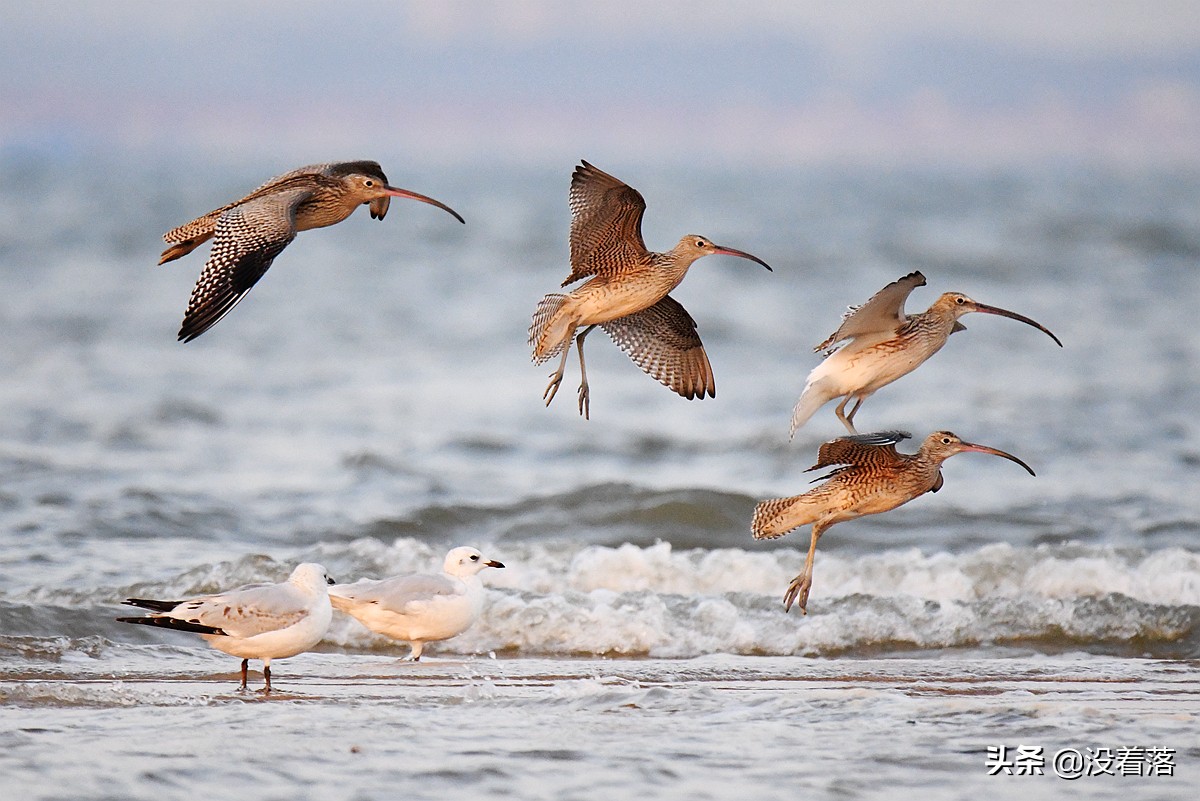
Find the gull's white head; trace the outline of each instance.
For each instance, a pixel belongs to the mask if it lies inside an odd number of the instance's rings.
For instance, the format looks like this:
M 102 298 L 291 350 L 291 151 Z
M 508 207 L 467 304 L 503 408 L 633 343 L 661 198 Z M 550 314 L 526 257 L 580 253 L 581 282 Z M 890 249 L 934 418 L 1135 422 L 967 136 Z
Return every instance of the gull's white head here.
M 447 574 L 462 578 L 476 575 L 486 567 L 504 568 L 504 564 L 493 560 L 485 560 L 481 552 L 472 547 L 463 546 L 452 549 L 447 555 L 442 570 Z
M 322 565 L 315 563 L 302 563 L 294 569 L 288 581 L 301 587 L 315 591 L 322 590 L 328 585 L 336 583 L 328 574 L 326 570 Z

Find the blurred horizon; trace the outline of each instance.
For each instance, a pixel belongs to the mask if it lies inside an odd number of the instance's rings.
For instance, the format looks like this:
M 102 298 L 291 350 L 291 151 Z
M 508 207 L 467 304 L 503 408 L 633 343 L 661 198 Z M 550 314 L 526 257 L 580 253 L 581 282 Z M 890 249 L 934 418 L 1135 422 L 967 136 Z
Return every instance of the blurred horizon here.
M 562 165 L 583 157 L 603 161 L 771 165 L 1025 165 L 1059 161 L 1132 167 L 1196 167 L 1200 160 L 1200 4 L 1176 1 L 1089 3 L 888 2 L 876 0 L 837 5 L 668 1 L 654 4 L 479 0 L 435 3 L 367 2 L 336 8 L 313 2 L 170 4 L 133 0 L 92 4 L 73 0 L 52 5 L 5 4 L 0 13 L 0 157 L 66 158 L 98 152 L 293 162 L 361 157 L 435 163 Z

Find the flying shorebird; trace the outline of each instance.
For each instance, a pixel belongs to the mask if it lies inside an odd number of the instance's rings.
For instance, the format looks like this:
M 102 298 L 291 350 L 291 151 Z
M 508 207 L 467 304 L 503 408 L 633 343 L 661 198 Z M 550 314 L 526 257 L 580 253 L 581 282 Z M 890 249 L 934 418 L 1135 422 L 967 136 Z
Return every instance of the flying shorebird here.
M 661 253 L 648 251 L 641 235 L 641 224 L 646 205 L 641 193 L 583 160 L 573 173 L 569 197 L 572 219 L 570 238 L 571 272 L 562 287 L 589 276 L 590 280 L 566 294 L 549 294 L 540 301 L 529 328 L 529 343 L 533 348 L 533 361 L 538 365 L 561 354 L 561 361 L 542 397 L 549 406 L 562 380 L 572 341 L 578 346 L 581 374 L 578 399 L 580 415 L 589 418 L 589 393 L 583 350 L 584 337 L 598 324 L 644 372 L 687 399 L 716 396 L 713 373 L 692 317 L 669 294 L 684 278 L 690 266 L 702 256 L 721 254 L 749 259 L 771 270 L 765 262 L 749 253 L 717 245 L 701 235 L 685 235 L 672 250 Z
M 936 492 L 944 485 L 940 466 L 950 456 L 964 452 L 988 453 L 1008 459 L 1022 466 L 1033 476 L 1035 471 L 1017 457 L 998 449 L 966 442 L 951 432 L 940 431 L 929 434 L 916 454 L 899 454 L 894 445 L 911 436 L 908 432 L 890 431 L 880 433 L 844 436 L 824 443 L 819 450 L 818 461 L 809 471 L 834 466 L 832 473 L 814 480 L 825 483 L 799 496 L 763 501 L 755 507 L 751 527 L 755 539 L 777 538 L 805 524 L 812 523 L 811 540 L 803 572 L 791 582 L 784 596 L 785 611 L 795 602 L 804 614 L 811 585 L 815 547 L 824 530 L 836 523 L 889 511 L 928 492 Z
M 333 225 L 349 217 L 360 204 L 369 204 L 371 217 L 382 220 L 387 212 L 391 197 L 409 198 L 437 206 L 464 223 L 463 217 L 440 201 L 414 192 L 389 186 L 380 166 L 374 160 L 309 165 L 274 178 L 241 199 L 210 212 L 163 235 L 169 246 L 161 255 L 159 265 L 180 258 L 215 236 L 210 255 L 191 295 L 178 339 L 185 342 L 197 338 L 231 311 L 260 278 L 299 231 Z
M 334 583 L 320 564 L 304 563 L 297 566 L 286 581 L 278 584 L 251 584 L 216 594 L 184 600 L 125 599 L 124 604 L 152 610 L 148 616 L 116 618 L 120 622 L 149 625 L 197 633 L 215 649 L 242 659 L 240 689 L 246 690 L 249 659 L 262 659 L 266 694 L 271 692 L 270 661 L 296 655 L 311 649 L 322 639 L 331 621 L 332 613 L 327 586 Z
M 331 601 L 335 608 L 350 615 L 372 631 L 410 644 L 410 661 L 419 661 L 426 643 L 450 639 L 467 630 L 477 620 L 482 610 L 485 591 L 478 573 L 486 568 L 505 568 L 501 562 L 484 559 L 480 551 L 470 547 L 457 547 L 445 557 L 442 574 L 408 574 L 380 580 L 363 579 L 351 584 L 336 585 L 329 590 Z
M 921 272 L 913 272 L 886 286 L 861 306 L 853 307 L 844 315 L 842 325 L 813 351 L 825 353 L 825 358 L 809 375 L 804 389 L 793 411 L 791 426 L 791 436 L 825 403 L 835 398 L 842 398 L 835 411 L 849 432 L 856 433 L 853 418 L 865 400 L 877 390 L 914 370 L 942 348 L 951 334 L 966 328 L 958 319 L 967 313 L 979 312 L 1002 316 L 1021 321 L 1046 333 L 1061 347 L 1062 343 L 1044 326 L 1020 314 L 978 302 L 961 293 L 951 292 L 941 295 L 925 312 L 909 315 L 904 314 L 904 303 L 914 288 L 927 284 Z M 856 403 L 847 415 L 845 406 L 852 398 Z M 836 343 L 851 340 L 839 348 Z

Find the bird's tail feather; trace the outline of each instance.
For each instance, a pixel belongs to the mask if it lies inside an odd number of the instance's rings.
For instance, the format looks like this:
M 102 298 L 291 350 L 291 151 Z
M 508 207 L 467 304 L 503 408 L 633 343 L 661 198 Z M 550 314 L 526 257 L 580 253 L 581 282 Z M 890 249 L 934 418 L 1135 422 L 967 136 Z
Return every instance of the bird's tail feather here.
M 796 431 L 804 425 L 820 407 L 836 396 L 830 392 L 823 381 L 819 380 L 807 384 L 794 408 L 791 420 L 789 438 L 794 437 Z
M 131 598 L 127 598 L 121 604 L 163 612 L 169 612 L 181 603 L 181 600 L 164 600 Z
M 161 265 L 179 258 L 188 254 L 205 242 L 211 237 L 211 232 L 210 234 L 193 238 L 172 244 L 161 255 L 158 264 Z
M 159 265 L 186 255 L 211 238 L 214 234 L 217 222 L 221 214 L 236 204 L 230 204 L 188 222 L 169 231 L 163 235 L 164 241 L 171 246 L 164 251 L 160 258 Z
M 796 528 L 812 521 L 816 515 L 805 514 L 807 505 L 803 496 L 766 500 L 757 504 L 754 510 L 751 527 L 752 533 L 755 539 L 773 539 L 783 536 Z
M 134 624 L 149 625 L 181 631 L 192 632 L 202 634 L 225 635 L 227 634 L 220 628 L 170 617 L 153 615 L 141 617 L 122 617 L 116 618 L 117 622 L 122 622 Z
M 529 331 L 529 345 L 533 347 L 533 362 L 540 364 L 562 353 L 563 349 L 570 346 L 573 329 L 564 315 L 559 314 L 568 298 L 562 294 L 548 294 L 540 301 L 534 314 Z

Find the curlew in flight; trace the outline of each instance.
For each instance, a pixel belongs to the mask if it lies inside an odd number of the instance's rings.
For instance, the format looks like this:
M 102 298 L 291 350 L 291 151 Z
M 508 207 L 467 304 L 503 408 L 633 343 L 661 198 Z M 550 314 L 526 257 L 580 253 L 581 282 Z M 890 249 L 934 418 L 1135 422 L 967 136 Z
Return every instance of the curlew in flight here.
M 581 373 L 578 401 L 580 415 L 589 418 L 589 393 L 583 350 L 584 338 L 596 325 L 604 329 L 618 346 L 646 373 L 688 400 L 716 395 L 713 373 L 691 315 L 668 294 L 682 281 L 691 265 L 702 256 L 722 254 L 748 259 L 770 269 L 764 261 L 746 252 L 717 245 L 700 235 L 685 235 L 672 250 L 660 253 L 647 250 L 642 237 L 641 224 L 646 205 L 641 193 L 583 160 L 573 173 L 569 196 L 572 219 L 570 238 L 571 272 L 562 287 L 590 276 L 589 280 L 566 294 L 549 294 L 541 300 L 533 317 L 528 336 L 536 365 L 561 355 L 561 360 L 542 397 L 549 406 L 561 383 L 572 343 L 578 347 Z
M 965 442 L 951 432 L 940 431 L 929 434 L 916 454 L 899 454 L 894 444 L 911 436 L 907 432 L 892 431 L 879 433 L 845 436 L 824 443 L 819 450 L 818 461 L 809 471 L 834 466 L 832 473 L 815 480 L 825 482 L 802 495 L 760 502 L 754 509 L 751 527 L 755 539 L 780 537 L 805 524 L 812 523 L 811 540 L 803 572 L 791 582 L 784 596 L 785 611 L 795 603 L 804 614 L 811 584 L 815 547 L 824 530 L 837 523 L 891 510 L 928 492 L 937 492 L 943 485 L 941 465 L 949 457 L 961 452 L 982 452 L 1006 458 L 1022 466 L 1033 476 L 1033 470 L 1017 457 L 997 449 Z
M 834 411 L 850 433 L 857 433 L 852 420 L 864 401 L 880 388 L 913 371 L 943 347 L 951 334 L 966 329 L 958 319 L 967 313 L 978 312 L 1003 316 L 1023 322 L 1046 333 L 1061 347 L 1062 343 L 1044 326 L 1020 314 L 978 302 L 961 293 L 951 292 L 942 295 L 924 312 L 906 316 L 903 306 L 908 296 L 916 287 L 926 285 L 925 277 L 919 272 L 913 272 L 886 286 L 861 306 L 853 307 L 845 314 L 841 326 L 813 351 L 825 353 L 825 358 L 809 375 L 804 389 L 793 411 L 791 426 L 792 437 L 819 408 L 832 399 L 843 398 Z M 850 412 L 845 414 L 845 407 L 850 400 L 856 401 Z M 837 348 L 845 340 L 851 341 Z
M 274 178 L 241 199 L 206 214 L 163 235 L 169 246 L 161 255 L 159 265 L 180 258 L 213 237 L 214 245 L 189 301 L 178 339 L 187 342 L 201 335 L 231 311 L 261 277 L 299 231 L 333 225 L 349 217 L 360 204 L 369 204 L 371 218 L 384 219 L 392 196 L 424 201 L 448 212 L 462 223 L 464 218 L 440 201 L 414 192 L 389 186 L 380 166 L 374 161 L 354 161 L 306 166 Z

